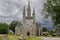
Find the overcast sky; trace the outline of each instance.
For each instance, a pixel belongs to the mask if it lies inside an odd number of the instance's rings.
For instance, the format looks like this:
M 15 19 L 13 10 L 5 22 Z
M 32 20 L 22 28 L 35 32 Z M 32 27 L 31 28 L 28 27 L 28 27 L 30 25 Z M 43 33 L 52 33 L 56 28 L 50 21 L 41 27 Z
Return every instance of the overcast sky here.
M 23 11 L 23 6 L 24 8 L 24 5 L 27 10 L 28 0 L 0 0 L 0 22 L 4 22 L 9 23 L 13 20 L 14 20 L 22 21 L 23 19 L 23 15 L 22 17 Z M 36 22 L 42 23 L 46 24 L 44 23 L 49 24 L 51 25 L 51 21 L 52 23 L 50 16 L 48 19 L 44 19 L 44 15 L 43 17 L 41 14 L 43 7 L 43 5 L 46 0 L 30 0 L 31 10 L 32 11 L 33 7 L 35 8 L 36 18 Z M 32 13 L 32 12 L 31 12 L 31 13 Z

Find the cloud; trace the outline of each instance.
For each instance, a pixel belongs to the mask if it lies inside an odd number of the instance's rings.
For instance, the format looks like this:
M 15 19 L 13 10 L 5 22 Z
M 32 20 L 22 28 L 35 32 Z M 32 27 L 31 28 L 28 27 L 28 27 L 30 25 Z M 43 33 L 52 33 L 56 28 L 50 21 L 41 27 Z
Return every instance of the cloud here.
M 24 5 L 27 10 L 28 2 L 28 0 L 0 0 L 0 22 L 4 22 L 9 23 L 13 20 L 18 20 L 19 21 L 23 20 L 23 14 L 22 16 L 23 10 Z M 30 0 L 30 3 L 32 11 L 33 13 L 33 6 L 35 8 L 36 16 L 36 22 L 44 23 L 48 23 L 51 24 L 51 22 L 50 19 L 51 21 L 50 17 L 48 21 L 48 19 L 46 20 L 43 18 L 45 17 L 41 15 L 41 10 L 42 12 L 43 5 L 46 0 Z
M 22 20 L 22 15 L 24 4 L 27 10 L 28 0 L 0 0 L 0 16 L 4 16 L 5 17 L 6 16 L 14 16 L 13 19 L 14 17 L 19 18 L 19 16 Z M 33 5 L 35 7 L 37 15 L 39 14 L 39 10 L 41 10 L 43 2 L 44 1 L 38 0 L 30 0 L 31 4 L 31 8 L 33 8 Z M 3 17 L 1 17 L 0 18 L 4 19 L 3 18 Z M 7 18 L 8 17 L 6 17 L 6 18 Z M 8 20 L 9 20 L 9 19 L 8 18 Z

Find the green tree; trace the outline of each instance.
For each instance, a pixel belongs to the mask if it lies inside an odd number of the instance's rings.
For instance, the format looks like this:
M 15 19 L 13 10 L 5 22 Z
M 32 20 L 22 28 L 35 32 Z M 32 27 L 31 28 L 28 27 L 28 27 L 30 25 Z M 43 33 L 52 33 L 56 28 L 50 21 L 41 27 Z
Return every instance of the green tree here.
M 52 18 L 55 25 L 56 25 L 60 24 L 60 0 L 47 0 L 47 1 L 44 5 L 44 10 L 49 13 L 47 14 L 50 15 Z
M 45 27 L 42 28 L 43 32 L 48 32 L 48 29 Z
M 48 34 L 52 34 L 51 35 L 55 33 L 55 31 L 51 30 L 47 31 L 50 33 Z
M 48 13 L 48 16 L 49 14 L 52 18 L 56 31 L 57 33 L 58 30 L 56 29 L 60 28 L 56 26 L 60 24 L 60 0 L 47 0 L 46 4 L 45 2 L 44 5 L 44 11 Z
M 8 27 L 10 27 L 5 23 L 0 23 L 0 34 L 4 34 L 8 33 L 8 29 L 9 31 Z
M 15 31 L 15 27 L 18 25 L 16 24 L 20 22 L 16 21 L 12 21 L 10 25 L 9 24 L 9 29 L 13 31 L 14 33 Z
M 12 21 L 10 25 L 9 24 L 9 29 L 13 31 L 14 33 L 15 31 L 15 26 L 17 25 L 17 21 Z

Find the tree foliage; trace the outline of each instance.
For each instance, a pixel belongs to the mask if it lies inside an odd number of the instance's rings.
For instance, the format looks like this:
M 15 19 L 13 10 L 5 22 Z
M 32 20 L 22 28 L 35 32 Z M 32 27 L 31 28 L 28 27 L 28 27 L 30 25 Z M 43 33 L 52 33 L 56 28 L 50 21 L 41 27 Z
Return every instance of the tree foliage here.
M 43 32 L 47 32 L 49 30 L 45 27 L 42 28 Z
M 52 18 L 55 25 L 60 24 L 60 0 L 47 0 L 47 1 L 44 5 L 44 9 L 47 13 L 48 11 L 48 13 Z
M 18 21 L 12 21 L 9 25 L 5 23 L 0 23 L 0 34 L 7 34 L 9 30 L 13 30 L 11 31 L 15 32 L 15 27 L 17 26 L 18 22 L 20 26 L 21 22 L 20 24 Z
M 9 24 L 9 29 L 13 31 L 14 32 L 15 32 L 15 28 L 17 25 L 18 21 L 12 21 L 10 25 Z
M 0 23 L 0 34 L 7 34 L 8 32 L 8 28 L 9 26 L 5 23 Z

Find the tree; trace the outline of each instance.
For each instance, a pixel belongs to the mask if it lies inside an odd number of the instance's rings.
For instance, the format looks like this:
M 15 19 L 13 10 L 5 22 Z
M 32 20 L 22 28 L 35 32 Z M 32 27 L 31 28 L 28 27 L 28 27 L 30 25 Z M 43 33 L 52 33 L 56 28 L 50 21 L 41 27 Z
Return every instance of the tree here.
M 19 22 L 17 21 L 12 21 L 10 25 L 9 24 L 9 29 L 13 31 L 15 34 L 15 28 Z
M 47 32 L 49 30 L 45 27 L 42 28 L 43 32 Z
M 60 24 L 60 0 L 47 0 L 47 1 L 44 5 L 44 9 L 47 13 L 48 11 L 48 14 L 52 17 L 54 24 L 55 25 L 56 25 Z
M 5 23 L 0 23 L 0 34 L 7 34 L 9 29 L 8 28 L 9 26 Z
M 48 12 L 48 16 L 49 14 L 52 18 L 56 31 L 57 33 L 58 30 L 56 29 L 60 28 L 56 26 L 60 24 L 60 0 L 47 0 L 46 4 L 45 2 L 44 5 L 44 11 Z

